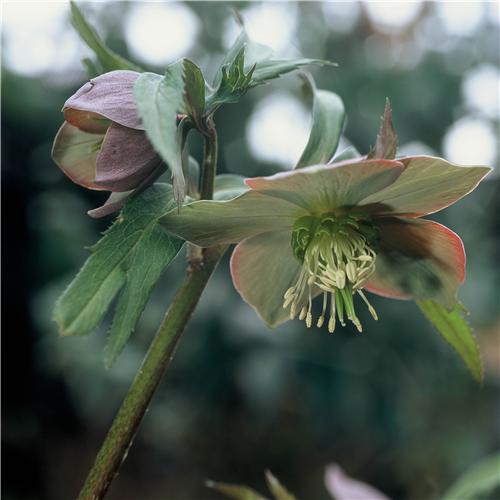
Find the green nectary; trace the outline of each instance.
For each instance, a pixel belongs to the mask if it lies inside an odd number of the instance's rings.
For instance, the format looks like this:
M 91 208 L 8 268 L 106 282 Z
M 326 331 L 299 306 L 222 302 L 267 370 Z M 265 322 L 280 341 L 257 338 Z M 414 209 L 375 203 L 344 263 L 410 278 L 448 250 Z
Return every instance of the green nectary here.
M 307 327 L 312 327 L 312 300 L 318 288 L 323 294 L 323 310 L 317 321 L 317 326 L 321 327 L 325 321 L 328 303 L 330 299 L 328 329 L 330 333 L 334 331 L 337 317 L 343 326 L 345 317 L 354 323 L 359 331 L 363 329 L 355 312 L 353 296 L 356 292 L 363 298 L 373 317 L 377 319 L 376 312 L 367 300 L 362 290 L 363 286 L 375 271 L 376 251 L 380 237 L 380 229 L 364 214 L 343 214 L 327 213 L 320 216 L 303 216 L 294 223 L 291 240 L 293 254 L 302 264 L 298 279 L 284 294 L 283 308 L 290 308 L 290 319 L 299 314 L 299 319 L 305 319 Z M 298 307 L 307 300 L 307 306 Z

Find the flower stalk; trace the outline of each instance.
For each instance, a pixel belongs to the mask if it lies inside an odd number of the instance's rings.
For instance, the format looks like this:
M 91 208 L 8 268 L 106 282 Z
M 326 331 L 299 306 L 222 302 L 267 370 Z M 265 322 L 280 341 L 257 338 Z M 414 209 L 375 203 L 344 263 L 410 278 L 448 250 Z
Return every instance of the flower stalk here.
M 103 499 L 127 454 L 144 415 L 157 388 L 173 356 L 186 325 L 193 312 L 210 277 L 216 268 L 218 263 L 227 249 L 227 245 L 219 245 L 203 249 L 201 253 L 201 260 L 195 264 L 191 262 L 188 266 L 184 280 L 171 303 L 129 390 L 111 426 L 79 495 L 77 500 L 98 500 Z M 201 195 L 206 199 L 212 198 L 217 158 L 217 135 L 212 122 L 209 135 L 205 138 L 205 153 L 202 178 Z

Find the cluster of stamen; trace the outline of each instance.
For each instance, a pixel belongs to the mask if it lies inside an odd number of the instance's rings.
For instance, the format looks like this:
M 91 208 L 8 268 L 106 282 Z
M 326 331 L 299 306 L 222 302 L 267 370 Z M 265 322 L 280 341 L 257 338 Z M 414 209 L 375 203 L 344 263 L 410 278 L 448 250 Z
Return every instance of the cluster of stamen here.
M 345 326 L 345 318 L 351 321 L 361 333 L 362 326 L 355 312 L 353 296 L 359 294 L 367 306 L 373 318 L 377 319 L 376 311 L 369 302 L 362 290 L 363 286 L 375 270 L 376 254 L 374 250 L 379 238 L 379 230 L 365 216 L 325 214 L 319 217 L 306 216 L 297 220 L 294 226 L 291 243 L 294 254 L 303 264 L 296 283 L 285 292 L 283 308 L 290 308 L 290 319 L 294 319 L 298 314 L 299 320 L 305 320 L 308 329 L 313 325 L 312 303 L 313 297 L 322 292 L 323 300 L 322 311 L 316 322 L 317 327 L 323 327 L 329 309 L 328 331 L 334 333 L 337 317 L 342 326 Z

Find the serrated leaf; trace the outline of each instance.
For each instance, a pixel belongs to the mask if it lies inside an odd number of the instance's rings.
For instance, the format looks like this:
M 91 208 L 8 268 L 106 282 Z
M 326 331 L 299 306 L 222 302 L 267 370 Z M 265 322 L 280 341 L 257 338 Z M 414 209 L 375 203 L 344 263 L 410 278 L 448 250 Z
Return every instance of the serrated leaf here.
M 398 144 L 398 137 L 393 125 L 392 116 L 392 108 L 389 100 L 387 97 L 384 111 L 375 145 L 370 151 L 367 156 L 367 158 L 382 159 L 394 159 L 396 156 Z
M 123 288 L 118 301 L 114 320 L 111 329 L 106 354 L 108 365 L 116 357 L 128 339 L 161 273 L 176 255 L 184 242 L 165 233 L 157 223 L 157 218 L 163 213 L 173 208 L 174 204 L 171 185 L 165 184 L 155 184 L 129 201 L 119 216 L 97 244 L 91 249 L 92 253 L 76 277 L 56 303 L 54 317 L 58 324 L 62 335 L 87 335 L 98 326 L 115 295 Z
M 307 65 L 337 65 L 328 61 L 304 58 L 300 59 L 272 59 L 273 52 L 271 48 L 251 41 L 246 32 L 242 31 L 225 56 L 215 75 L 213 85 L 214 89 L 208 97 L 206 107 L 209 114 L 214 112 L 221 104 L 238 102 L 248 89 L 261 84 Z
M 224 65 L 221 69 L 221 78 L 216 90 L 212 92 L 207 101 L 207 106 L 209 113 L 213 113 L 221 104 L 228 103 L 234 103 L 241 99 L 250 87 L 255 66 L 253 66 L 245 73 L 245 46 L 244 44 L 231 62 Z
M 313 107 L 312 126 L 308 142 L 295 168 L 299 168 L 312 165 L 321 164 L 327 164 L 333 157 L 337 149 L 342 132 L 345 118 L 345 111 L 343 103 L 340 97 L 333 92 L 317 89 L 312 78 L 306 75 L 305 82 L 313 94 Z
M 186 108 L 184 96 L 184 60 L 182 59 L 168 66 L 163 77 L 153 73 L 144 73 L 135 81 L 134 92 L 139 114 L 143 121 L 146 133 L 157 152 L 167 164 L 171 171 L 174 188 L 174 197 L 178 203 L 182 202 L 186 193 L 186 186 L 182 167 L 181 150 L 182 145 L 177 128 L 177 116 L 179 112 L 186 113 Z
M 188 59 L 184 59 L 184 95 L 187 112 L 196 124 L 199 130 L 202 128 L 202 122 L 205 106 L 205 88 L 206 84 L 202 73 L 199 67 L 194 63 Z
M 444 306 L 437 302 L 432 300 L 422 300 L 416 302 L 424 314 L 444 338 L 456 351 L 462 359 L 474 378 L 479 382 L 483 382 L 483 368 L 478 346 L 472 330 L 470 326 L 464 317 L 464 309 L 462 305 L 457 303 L 451 311 L 447 310 Z
M 206 486 L 217 491 L 221 493 L 227 497 L 236 500 L 268 500 L 267 498 L 261 495 L 254 490 L 246 486 L 223 483 L 210 481 L 206 481 Z
M 270 471 L 266 469 L 265 475 L 267 484 L 269 488 L 276 500 L 296 500 L 296 497 L 290 493 Z
M 500 486 L 500 452 L 483 459 L 468 470 L 452 485 L 442 498 L 442 500 L 456 500 L 460 499 L 473 500 L 483 500 L 491 492 Z
M 95 54 L 104 72 L 116 70 L 130 70 L 139 72 L 143 71 L 140 67 L 128 61 L 107 47 L 96 32 L 86 20 L 83 14 L 75 2 L 71 0 L 71 22 L 81 38 L 86 44 Z M 89 66 L 86 62 L 87 70 L 93 71 L 97 68 Z

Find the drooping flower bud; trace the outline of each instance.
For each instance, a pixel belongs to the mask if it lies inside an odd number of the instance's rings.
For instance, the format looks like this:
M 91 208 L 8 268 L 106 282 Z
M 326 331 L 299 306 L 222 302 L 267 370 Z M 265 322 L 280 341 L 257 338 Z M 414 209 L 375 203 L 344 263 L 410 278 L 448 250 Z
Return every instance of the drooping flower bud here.
M 166 168 L 146 136 L 133 96 L 133 85 L 140 74 L 132 71 L 112 71 L 89 81 L 67 100 L 63 107 L 65 121 L 58 132 L 54 141 L 52 156 L 55 162 L 68 177 L 76 183 L 89 189 L 100 190 L 108 190 L 114 193 L 124 193 L 120 196 L 114 196 L 103 206 L 88 213 L 94 217 L 100 217 L 119 209 L 131 195 L 155 181 Z

